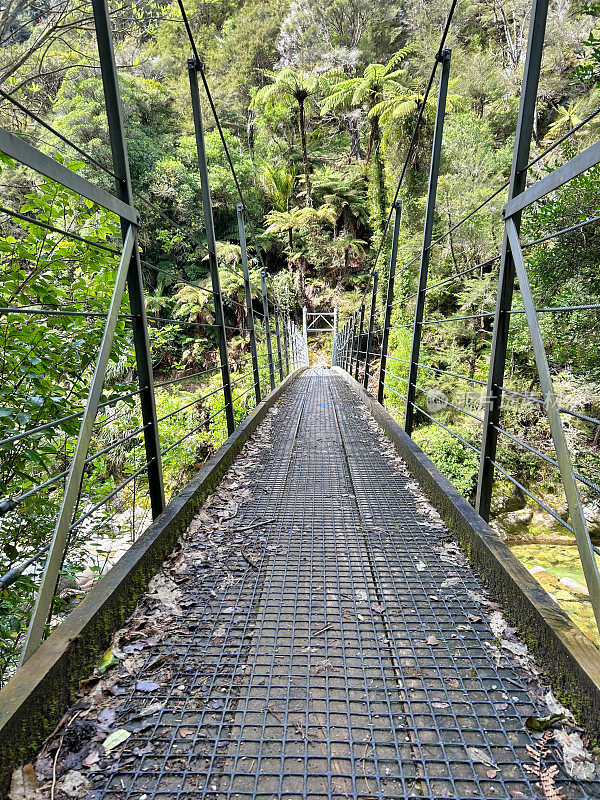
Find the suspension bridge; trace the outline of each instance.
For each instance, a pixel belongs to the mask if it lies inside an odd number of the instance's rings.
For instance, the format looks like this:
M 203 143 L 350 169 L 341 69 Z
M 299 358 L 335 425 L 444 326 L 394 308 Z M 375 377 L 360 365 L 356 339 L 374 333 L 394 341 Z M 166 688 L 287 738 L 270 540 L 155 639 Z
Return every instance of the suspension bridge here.
M 600 420 L 562 406 L 556 397 L 538 317 L 585 307 L 536 308 L 524 253 L 537 242 L 521 241 L 520 218 L 525 209 L 600 163 L 598 142 L 539 179 L 530 179 L 530 169 L 558 145 L 531 159 L 531 143 L 547 16 L 547 0 L 534 0 L 510 179 L 440 237 L 433 236 L 451 54 L 446 44 L 456 3 L 450 9 L 370 276 L 357 308 L 338 321 L 338 309 L 305 310 L 301 321 L 277 300 L 182 2 L 181 9 L 193 54 L 187 65 L 201 185 L 210 284 L 173 278 L 208 298 L 211 320 L 188 322 L 147 313 L 144 292 L 144 271 L 167 272 L 142 258 L 137 238 L 145 223 L 131 182 L 109 11 L 105 0 L 92 0 L 113 160 L 114 193 L 108 192 L 6 130 L 0 130 L 0 152 L 120 220 L 121 245 L 3 207 L 3 215 L 111 255 L 115 278 L 107 310 L 13 306 L 0 309 L 9 331 L 42 318 L 54 324 L 79 316 L 95 332 L 95 369 L 81 406 L 29 427 L 27 421 L 0 442 L 5 459 L 23 444 L 66 429 L 72 440 L 65 469 L 18 495 L 0 499 L 0 515 L 10 521 L 31 498 L 61 497 L 50 540 L 0 578 L 4 592 L 26 574 L 39 580 L 14 672 L 0 692 L 0 778 L 13 799 L 25 797 L 149 798 L 600 797 L 600 778 L 590 745 L 600 734 L 600 660 L 598 648 L 557 605 L 488 524 L 498 474 L 518 487 L 575 538 L 595 619 L 600 623 L 600 575 L 581 498 L 581 487 L 596 490 L 594 482 L 574 469 L 563 427 L 564 414 L 598 427 Z M 426 319 L 429 264 L 434 248 L 503 192 L 501 252 L 440 282 L 451 293 L 466 273 L 497 270 L 495 307 L 472 315 L 490 318 L 492 338 L 487 383 L 421 361 L 424 328 L 456 319 Z M 65 559 L 89 534 L 94 515 L 120 497 L 132 498 L 132 543 L 78 604 L 55 626 L 57 589 Z M 399 298 L 396 285 L 403 185 L 435 78 L 439 81 L 422 249 L 403 269 L 417 268 L 417 292 Z M 218 259 L 203 123 L 205 100 L 212 113 L 238 193 L 239 271 Z M 165 380 L 154 380 L 151 334 L 168 324 L 200 328 L 216 346 L 201 370 Z M 477 454 L 480 465 L 474 508 L 410 438 L 423 420 Z M 434 400 L 473 418 L 482 426 L 479 447 L 442 422 L 418 395 L 431 396 L 422 376 L 431 373 L 473 383 L 486 393 L 482 417 L 438 394 Z M 498 461 L 497 440 L 505 435 L 559 473 L 569 512 L 566 520 Z M 184 489 L 165 487 L 162 460 L 217 418 L 224 420 L 224 442 L 199 466 Z M 503 385 L 511 315 L 525 317 L 542 396 L 524 395 Z M 502 399 L 512 394 L 545 409 L 555 454 L 540 453 L 502 426 Z M 140 447 L 124 481 L 93 492 L 91 466 L 98 456 L 127 443 Z M 94 430 L 125 400 L 135 404 L 142 423 L 98 452 L 91 447 Z M 135 350 L 135 381 L 109 392 L 106 369 L 127 335 Z M 158 393 L 213 376 L 219 384 L 162 416 L 156 411 Z M 331 365 L 310 367 L 308 341 L 312 333 L 332 334 Z M 245 303 L 223 298 L 222 273 L 231 270 L 243 285 Z M 390 336 L 401 329 L 411 332 L 411 358 L 401 359 L 390 352 Z M 180 438 L 168 433 L 167 421 L 189 409 L 202 410 Z M 136 492 L 146 492 L 151 519 L 136 519 Z M 232 335 L 243 337 L 248 369 L 234 360 Z M 592 217 L 556 231 L 555 237 L 598 221 Z M 413 322 L 396 325 L 396 308 L 406 309 Z M 85 157 L 83 150 L 43 122 L 44 126 Z M 260 269 L 254 270 L 246 239 L 247 231 Z M 558 141 L 587 124 L 600 108 Z M 381 259 L 388 259 L 381 287 Z

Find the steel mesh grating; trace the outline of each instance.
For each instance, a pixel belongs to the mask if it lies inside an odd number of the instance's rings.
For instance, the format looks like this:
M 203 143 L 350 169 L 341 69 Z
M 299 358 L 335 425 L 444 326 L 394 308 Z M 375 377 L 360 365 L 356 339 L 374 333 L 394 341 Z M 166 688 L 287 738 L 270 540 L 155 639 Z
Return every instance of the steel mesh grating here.
M 151 699 L 136 693 L 128 701 L 129 709 L 158 704 L 150 725 L 131 737 L 124 755 L 93 793 L 94 800 L 192 798 L 336 798 L 413 797 L 500 798 L 541 796 L 526 768 L 529 738 L 523 720 L 536 711 L 519 679 L 509 666 L 497 666 L 489 651 L 493 636 L 485 620 L 474 623 L 468 618 L 482 615 L 476 598 L 482 587 L 470 570 L 459 570 L 445 559 L 438 545 L 448 533 L 421 509 L 404 476 L 383 452 L 361 406 L 342 379 L 323 369 L 304 373 L 286 394 L 273 421 L 273 440 L 256 469 L 254 498 L 245 513 L 254 518 L 273 519 L 256 571 L 239 559 L 226 565 L 226 575 L 203 572 L 187 623 L 159 643 L 149 658 L 171 658 L 172 678 Z M 496 769 L 472 759 L 468 747 L 485 752 Z M 568 785 L 568 797 L 588 797 L 580 786 Z M 425 560 L 428 569 L 416 569 Z

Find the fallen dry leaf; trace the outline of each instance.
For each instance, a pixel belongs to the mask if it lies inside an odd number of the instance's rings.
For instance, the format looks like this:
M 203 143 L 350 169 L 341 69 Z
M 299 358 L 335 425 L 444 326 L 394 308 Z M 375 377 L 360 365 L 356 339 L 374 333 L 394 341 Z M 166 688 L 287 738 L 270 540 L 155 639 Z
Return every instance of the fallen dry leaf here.
M 484 764 L 491 767 L 495 767 L 497 766 L 490 754 L 483 750 L 479 748 L 475 747 L 467 747 L 467 752 L 469 756 L 473 761 Z
M 36 791 L 39 786 L 37 776 L 32 764 L 28 764 L 19 768 L 13 772 L 8 796 L 9 800 L 29 800 L 37 795 Z
M 149 693 L 157 690 L 160 686 L 159 684 L 153 681 L 147 680 L 140 680 L 136 682 L 135 689 L 141 692 Z
M 82 773 L 75 770 L 71 770 L 62 778 L 60 788 L 63 793 L 69 797 L 74 798 L 82 798 L 89 794 L 90 786 L 88 780 L 84 777 Z
M 445 579 L 441 584 L 441 588 L 445 588 L 449 587 L 454 586 L 460 583 L 460 578 L 458 577 L 452 577 Z

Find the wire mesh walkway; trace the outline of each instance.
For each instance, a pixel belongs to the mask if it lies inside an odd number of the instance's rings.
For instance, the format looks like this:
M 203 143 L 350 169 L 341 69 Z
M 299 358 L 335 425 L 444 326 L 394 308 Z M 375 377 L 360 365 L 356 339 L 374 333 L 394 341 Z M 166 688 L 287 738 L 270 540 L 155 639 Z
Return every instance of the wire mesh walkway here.
M 543 795 L 524 765 L 531 764 L 525 718 L 537 712 L 516 669 L 494 655 L 494 637 L 482 611 L 481 585 L 469 569 L 447 555 L 448 533 L 427 509 L 411 479 L 383 447 L 367 414 L 343 379 L 329 370 L 305 371 L 283 398 L 278 413 L 270 415 L 271 443 L 256 457 L 251 498 L 244 507 L 243 520 L 263 519 L 263 530 L 249 530 L 223 573 L 207 555 L 197 554 L 198 572 L 184 578 L 197 600 L 188 602 L 185 617 L 167 636 L 160 636 L 138 673 L 143 677 L 152 665 L 170 658 L 171 670 L 150 697 L 139 681 L 120 714 L 139 723 L 118 761 L 102 772 L 92 798 L 212 798 L 535 797 Z M 567 797 L 595 796 L 579 786 L 558 776 L 557 782 Z

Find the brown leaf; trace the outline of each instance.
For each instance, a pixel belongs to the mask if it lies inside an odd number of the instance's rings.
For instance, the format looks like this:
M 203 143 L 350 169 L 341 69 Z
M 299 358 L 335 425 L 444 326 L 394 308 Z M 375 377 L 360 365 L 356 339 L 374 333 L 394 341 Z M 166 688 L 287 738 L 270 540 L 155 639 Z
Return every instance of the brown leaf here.
M 12 776 L 10 788 L 8 796 L 9 800 L 29 800 L 37 795 L 36 789 L 40 786 L 32 764 L 28 764 L 14 771 Z

